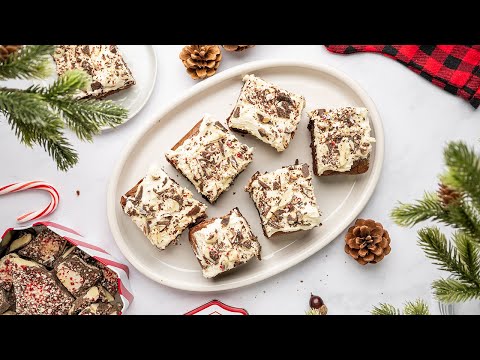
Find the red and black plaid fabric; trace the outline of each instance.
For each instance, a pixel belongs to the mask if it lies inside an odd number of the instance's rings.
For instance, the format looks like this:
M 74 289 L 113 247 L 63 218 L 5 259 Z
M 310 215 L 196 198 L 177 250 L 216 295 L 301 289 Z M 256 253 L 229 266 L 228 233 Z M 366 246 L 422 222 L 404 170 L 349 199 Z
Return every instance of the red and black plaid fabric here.
M 480 45 L 326 45 L 327 49 L 332 52 L 344 54 L 349 54 L 359 52 L 374 52 L 382 54 L 395 59 L 406 66 L 413 71 L 434 84 L 453 94 L 460 96 L 468 101 L 474 108 L 478 108 L 480 104 Z

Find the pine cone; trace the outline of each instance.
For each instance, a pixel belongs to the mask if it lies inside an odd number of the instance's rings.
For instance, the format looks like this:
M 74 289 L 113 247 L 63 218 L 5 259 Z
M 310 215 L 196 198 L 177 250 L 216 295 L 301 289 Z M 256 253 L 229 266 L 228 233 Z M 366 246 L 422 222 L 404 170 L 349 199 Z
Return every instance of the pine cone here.
M 18 51 L 21 47 L 21 45 L 0 45 L 0 62 L 4 62 L 10 55 Z
M 440 199 L 442 205 L 446 207 L 447 206 L 457 201 L 461 198 L 461 193 L 441 183 L 440 182 L 439 187 L 438 192 L 437 192 Z
M 222 45 L 225 50 L 231 52 L 237 52 L 242 51 L 249 48 L 256 46 L 254 45 Z
M 180 54 L 180 57 L 190 76 L 195 80 L 207 78 L 215 74 L 217 69 L 219 66 L 222 59 L 221 51 L 218 45 L 188 45 L 183 48 Z
M 368 263 L 372 263 L 374 264 L 380 262 L 385 256 L 389 254 L 391 250 L 390 243 L 391 241 L 388 233 L 381 224 L 372 220 L 357 219 L 354 226 L 350 227 L 345 237 L 345 252 L 353 257 L 359 264 L 364 265 Z

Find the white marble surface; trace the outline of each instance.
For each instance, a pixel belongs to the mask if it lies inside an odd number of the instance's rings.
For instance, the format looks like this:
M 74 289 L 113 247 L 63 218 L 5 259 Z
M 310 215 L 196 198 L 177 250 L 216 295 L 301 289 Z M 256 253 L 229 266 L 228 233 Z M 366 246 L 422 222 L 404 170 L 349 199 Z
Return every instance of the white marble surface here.
M 300 264 L 272 278 L 245 288 L 213 294 L 190 293 L 165 287 L 146 278 L 131 267 L 131 281 L 136 298 L 129 310 L 128 314 L 181 314 L 215 298 L 233 306 L 244 307 L 251 314 L 301 314 L 307 309 L 310 292 L 318 294 L 327 302 L 330 314 L 367 314 L 371 307 L 379 302 L 390 302 L 398 306 L 405 300 L 421 297 L 431 302 L 430 283 L 441 274 L 425 257 L 417 245 L 415 229 L 399 228 L 388 217 L 397 200 L 408 201 L 420 196 L 425 189 L 433 189 L 436 185 L 436 175 L 442 171 L 442 148 L 447 140 L 461 139 L 476 145 L 480 136 L 480 110 L 475 111 L 467 102 L 432 85 L 394 61 L 375 54 L 361 54 L 342 56 L 329 53 L 321 46 L 258 46 L 243 53 L 231 54 L 225 52 L 220 71 L 245 62 L 261 59 L 296 59 L 328 64 L 340 69 L 359 82 L 374 100 L 383 119 L 386 142 L 383 172 L 375 193 L 361 215 L 381 222 L 389 230 L 392 240 L 392 253 L 378 265 L 362 267 L 343 252 L 343 234 L 324 249 Z M 60 206 L 50 219 L 78 229 L 94 243 L 107 249 L 120 259 L 124 259 L 110 234 L 106 213 L 106 189 L 112 169 L 123 146 L 143 125 L 157 108 L 165 105 L 195 83 L 186 73 L 178 57 L 182 46 L 157 46 L 158 64 L 158 79 L 152 98 L 141 112 L 127 124 L 95 138 L 94 143 L 81 143 L 68 133 L 80 155 L 80 163 L 68 173 L 58 172 L 54 164 L 41 148 L 29 149 L 19 144 L 4 118 L 0 117 L 0 185 L 18 181 L 38 179 L 52 183 L 59 189 L 62 198 Z M 38 191 L 0 197 L 0 231 L 15 224 L 15 217 L 23 211 L 34 209 L 48 201 L 48 195 Z

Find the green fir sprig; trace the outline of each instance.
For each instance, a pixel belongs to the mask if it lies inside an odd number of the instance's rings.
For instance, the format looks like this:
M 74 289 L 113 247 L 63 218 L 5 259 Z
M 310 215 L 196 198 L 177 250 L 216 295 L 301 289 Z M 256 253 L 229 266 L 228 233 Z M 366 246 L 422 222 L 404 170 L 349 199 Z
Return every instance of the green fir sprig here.
M 430 219 L 456 229 L 449 241 L 437 227 L 426 227 L 418 231 L 418 243 L 426 255 L 440 269 L 451 274 L 449 278 L 435 281 L 432 285 L 434 293 L 438 300 L 448 303 L 480 299 L 480 157 L 473 148 L 469 147 L 464 142 L 449 142 L 444 150 L 444 158 L 447 170 L 439 176 L 441 183 L 460 195 L 458 199 L 446 204 L 438 193 L 425 193 L 423 199 L 417 201 L 412 204 L 401 203 L 392 211 L 391 215 L 395 222 L 402 226 L 411 226 Z
M 390 304 L 382 303 L 372 309 L 371 314 L 374 315 L 430 315 L 429 309 L 427 304 L 421 299 L 417 299 L 414 301 L 407 301 L 404 305 L 403 312 L 399 309 Z
M 45 87 L 34 85 L 24 90 L 0 87 L 0 114 L 4 115 L 8 123 L 20 141 L 27 146 L 39 145 L 43 147 L 57 164 L 58 169 L 65 171 L 74 166 L 78 161 L 78 155 L 64 135 L 64 128 L 72 129 L 81 141 L 92 141 L 94 135 L 99 134 L 102 127 L 111 127 L 121 124 L 127 117 L 128 111 L 108 100 L 84 99 L 78 99 L 76 95 L 88 86 L 90 81 L 89 75 L 82 71 L 74 70 L 65 73 L 56 80 L 52 85 Z M 21 51 L 10 56 L 5 63 L 0 63 L 0 80 L 8 78 L 40 78 L 49 75 L 49 58 L 54 50 L 55 46 L 25 46 Z

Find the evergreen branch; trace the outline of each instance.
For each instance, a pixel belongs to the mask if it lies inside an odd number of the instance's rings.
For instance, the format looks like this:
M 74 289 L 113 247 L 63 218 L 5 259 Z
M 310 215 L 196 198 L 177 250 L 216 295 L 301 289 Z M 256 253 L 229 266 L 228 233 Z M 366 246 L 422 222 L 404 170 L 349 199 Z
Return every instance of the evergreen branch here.
M 400 202 L 398 206 L 392 210 L 391 215 L 392 219 L 400 226 L 408 226 L 410 227 L 430 218 L 441 219 L 444 215 L 445 210 L 444 210 L 436 193 L 428 193 L 426 192 L 422 200 L 418 200 L 413 204 L 406 204 Z
M 475 283 L 476 278 L 472 276 L 459 257 L 456 248 L 448 242 L 444 234 L 443 235 L 437 227 L 428 227 L 419 230 L 418 234 L 419 238 L 418 243 L 425 253 L 427 257 L 433 260 L 433 264 L 438 266 L 442 270 L 452 273 L 462 281 Z
M 52 45 L 29 45 L 21 48 L 20 50 L 8 57 L 6 61 L 0 64 L 0 80 L 13 79 L 21 79 L 44 78 L 50 75 L 52 71 L 51 62 L 51 57 L 56 47 Z
M 427 304 L 421 299 L 416 300 L 412 302 L 408 300 L 405 304 L 404 311 L 403 311 L 405 315 L 430 315 L 429 309 Z
M 384 303 L 380 303 L 378 307 L 376 306 L 371 310 L 371 314 L 374 315 L 401 315 L 401 314 L 400 310 L 396 308 L 392 305 Z
M 6 116 L 8 123 L 19 139 L 23 143 L 30 148 L 35 144 L 39 145 L 46 149 L 48 153 L 56 162 L 59 169 L 65 171 L 74 165 L 78 160 L 78 156 L 63 135 L 63 121 L 54 113 L 52 113 L 47 103 L 43 102 L 38 94 L 14 90 L 0 89 L 0 112 Z M 20 102 L 22 105 L 18 106 Z
M 475 152 L 473 148 L 469 148 L 464 142 L 449 142 L 444 150 L 444 157 L 447 168 L 446 173 L 440 177 L 441 181 L 446 185 L 469 196 L 479 210 L 480 208 L 480 158 Z
M 459 256 L 461 260 L 473 279 L 477 279 L 476 284 L 477 287 L 480 287 L 480 254 L 479 250 L 478 243 L 475 243 L 471 236 L 462 232 L 458 232 L 453 235 L 453 240 L 457 249 Z
M 82 90 L 86 89 L 92 79 L 89 76 L 85 71 L 79 70 L 70 70 L 61 75 L 51 86 L 46 89 L 44 89 L 44 93 L 50 98 L 55 98 L 59 97 L 72 96 L 76 94 L 78 90 Z
M 446 207 L 442 205 L 438 196 L 436 193 L 425 193 L 423 199 L 419 200 L 412 204 L 399 203 L 399 205 L 392 210 L 391 215 L 392 219 L 400 226 L 413 226 L 423 221 L 431 219 L 464 231 L 470 234 L 474 237 L 480 239 L 480 220 L 474 208 L 464 199 L 456 203 L 451 204 Z
M 441 279 L 435 281 L 432 285 L 435 295 L 438 300 L 446 303 L 463 302 L 468 301 L 474 299 L 480 299 L 480 288 L 466 284 L 458 280 L 450 279 Z
M 51 104 L 57 108 L 61 113 L 68 127 L 74 131 L 79 139 L 84 140 L 91 141 L 93 136 L 100 133 L 102 127 L 112 127 L 120 124 L 127 118 L 128 111 L 109 100 L 82 99 L 80 100 L 58 98 L 54 100 L 51 100 Z

